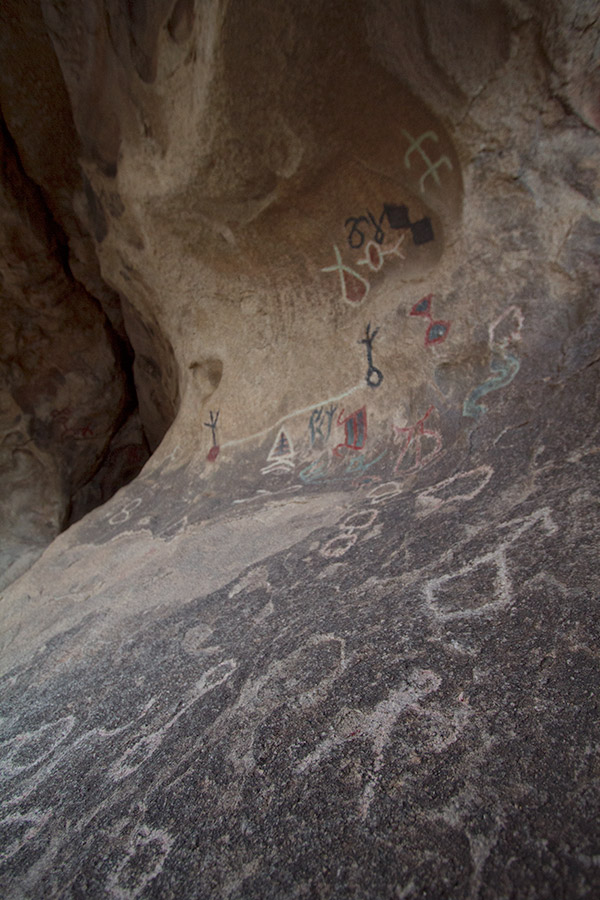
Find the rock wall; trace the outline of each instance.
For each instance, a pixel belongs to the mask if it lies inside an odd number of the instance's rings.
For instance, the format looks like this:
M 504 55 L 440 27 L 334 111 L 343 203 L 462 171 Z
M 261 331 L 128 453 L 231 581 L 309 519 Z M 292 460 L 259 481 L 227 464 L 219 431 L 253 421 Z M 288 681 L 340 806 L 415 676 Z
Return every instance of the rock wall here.
M 574 365 L 574 324 L 593 334 L 597 180 L 594 4 L 473 2 L 317 3 L 290 11 L 288 4 L 173 1 L 131 6 L 98 0 L 80 6 L 32 0 L 5 4 L 2 14 L 0 104 L 5 122 L 4 148 L 19 175 L 5 175 L 6 206 L 36 203 L 50 258 L 42 279 L 58 277 L 57 294 L 71 290 L 79 315 L 97 316 L 88 330 L 89 351 L 81 345 L 82 334 L 66 304 L 50 329 L 71 345 L 70 382 L 62 394 L 17 357 L 28 350 L 6 349 L 28 385 L 28 408 L 15 396 L 14 375 L 6 375 L 7 446 L 16 447 L 12 422 L 18 413 L 41 421 L 22 421 L 20 442 L 36 455 L 46 498 L 35 501 L 45 525 L 28 524 L 34 491 L 22 505 L 17 463 L 7 450 L 10 528 L 37 547 L 119 487 L 121 475 L 110 476 L 109 442 L 131 412 L 128 476 L 155 450 L 179 413 L 155 463 L 174 451 L 195 459 L 199 477 L 267 483 L 291 476 L 300 484 L 352 483 L 378 465 L 386 479 L 414 471 L 458 440 L 465 444 L 490 403 L 518 377 L 530 389 L 562 368 L 565 339 Z M 5 289 L 9 332 L 20 329 L 17 303 Z M 76 391 L 78 358 L 95 383 Z M 43 364 L 54 370 L 60 339 Z
M 118 421 L 126 411 L 126 384 L 103 315 L 94 300 L 67 272 L 60 258 L 64 252 L 40 194 L 22 172 L 8 134 L 4 132 L 0 149 L 2 183 L 0 200 L 3 330 L 1 365 L 3 385 L 2 404 L 2 561 L 12 575 L 22 567 L 21 554 L 27 561 L 37 548 L 43 548 L 69 520 L 69 498 L 96 470 Z
M 600 895 L 598 860 L 598 459 L 600 231 L 599 41 L 597 4 L 580 0 L 317 0 L 295 4 L 278 0 L 156 0 L 152 2 L 7 0 L 0 11 L 0 292 L 3 315 L 0 410 L 1 533 L 5 587 L 0 603 L 0 875 L 6 897 L 351 897 L 477 900 L 511 897 L 585 898 Z

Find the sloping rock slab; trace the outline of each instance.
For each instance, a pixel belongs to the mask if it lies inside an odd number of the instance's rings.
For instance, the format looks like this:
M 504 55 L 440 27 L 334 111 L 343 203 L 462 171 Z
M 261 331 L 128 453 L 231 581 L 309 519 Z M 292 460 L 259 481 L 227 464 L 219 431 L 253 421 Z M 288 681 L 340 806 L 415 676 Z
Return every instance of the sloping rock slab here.
M 449 453 L 408 491 L 396 482 L 367 485 L 355 494 L 285 495 L 264 500 L 158 538 L 147 528 L 79 548 L 87 561 L 88 582 L 81 583 L 77 548 L 49 550 L 3 601 L 4 620 L 11 624 L 4 649 L 0 757 L 3 896 L 7 897 L 221 897 L 225 898 L 326 897 L 411 898 L 590 897 L 600 892 L 598 751 L 599 745 L 598 488 L 597 365 L 561 386 L 549 386 L 529 418 L 517 416 L 486 449 Z M 72 571 L 69 596 L 43 595 L 41 584 L 59 564 Z M 91 528 L 89 517 L 57 541 Z M 107 507 L 118 518 L 118 498 Z

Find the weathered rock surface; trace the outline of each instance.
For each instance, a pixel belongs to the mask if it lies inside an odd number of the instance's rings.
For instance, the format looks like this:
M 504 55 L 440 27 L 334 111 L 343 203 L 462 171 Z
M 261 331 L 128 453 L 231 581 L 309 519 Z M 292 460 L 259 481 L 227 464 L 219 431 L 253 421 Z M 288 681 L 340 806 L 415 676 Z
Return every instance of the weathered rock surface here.
M 597 4 L 556 2 L 221 3 L 163 2 L 141 5 L 99 0 L 78 6 L 44 0 L 13 8 L 3 52 L 16 89 L 0 86 L 0 104 L 22 167 L 23 190 L 62 227 L 70 290 L 89 304 L 51 303 L 53 280 L 31 300 L 29 268 L 12 265 L 11 319 L 66 315 L 42 354 L 27 334 L 13 357 L 22 360 L 1 409 L 19 447 L 4 518 L 28 509 L 25 532 L 39 534 L 39 548 L 58 529 L 67 494 L 74 522 L 2 596 L 0 763 L 1 870 L 6 897 L 157 897 L 588 898 L 600 893 L 598 558 L 600 161 Z M 46 382 L 60 356 L 67 386 L 79 360 L 97 376 L 90 397 L 102 439 L 93 453 L 70 433 L 62 456 L 31 422 L 76 426 L 53 415 Z M 3 251 L 10 263 L 9 226 L 26 249 L 15 257 L 49 264 L 55 246 L 5 180 Z M 54 85 L 43 127 L 62 115 L 65 175 L 35 147 L 32 131 L 42 69 Z M 33 30 L 39 54 L 29 62 L 14 51 Z M 125 376 L 106 347 L 135 356 Z M 113 496 L 143 461 L 154 450 L 141 474 Z M 138 412 L 126 390 L 135 379 Z M 64 285 L 66 268 L 47 269 Z
M 333 493 L 289 486 L 239 503 L 230 480 L 217 478 L 221 512 L 214 514 L 194 466 L 168 466 L 137 479 L 135 495 L 127 490 L 61 536 L 4 601 L 2 762 L 5 896 L 378 897 L 591 897 L 600 887 L 598 863 L 598 478 L 597 379 L 584 372 L 565 385 L 552 384 L 501 403 L 474 437 L 474 449 L 442 455 L 408 487 L 403 478 Z
M 60 258 L 62 249 L 55 239 L 44 202 L 19 167 L 9 138 L 4 134 L 0 152 L 1 183 L 0 188 L 0 247 L 3 326 L 0 363 L 3 387 L 0 456 L 3 487 L 0 503 L 1 512 L 2 570 L 8 565 L 8 580 L 26 559 L 45 547 L 68 521 L 70 497 L 96 472 L 117 424 L 127 412 L 126 379 L 117 358 L 104 315 L 84 289 L 67 274 Z

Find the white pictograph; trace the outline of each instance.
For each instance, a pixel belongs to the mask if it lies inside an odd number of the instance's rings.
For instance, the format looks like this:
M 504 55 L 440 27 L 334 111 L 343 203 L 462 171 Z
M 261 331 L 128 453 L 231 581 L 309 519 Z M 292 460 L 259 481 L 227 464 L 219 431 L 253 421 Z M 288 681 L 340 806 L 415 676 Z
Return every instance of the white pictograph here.
M 377 272 L 382 268 L 387 256 L 396 256 L 404 261 L 405 257 L 403 252 L 400 248 L 404 241 L 405 235 L 403 234 L 396 242 L 393 247 L 384 250 L 374 241 L 367 242 L 363 258 L 357 260 L 357 265 L 367 265 L 371 271 Z
M 261 469 L 261 474 L 267 474 L 275 471 L 288 472 L 294 469 L 294 448 L 290 437 L 284 428 L 280 428 L 274 443 L 267 457 L 267 465 Z
M 243 685 L 236 700 L 217 722 L 214 731 L 209 727 L 206 740 L 221 743 L 224 727 L 231 737 L 228 756 L 236 773 L 241 776 L 254 770 L 257 764 L 255 754 L 262 744 L 258 734 L 262 723 L 269 719 L 275 711 L 283 707 L 305 711 L 312 709 L 327 698 L 335 682 L 348 668 L 345 640 L 332 633 L 314 634 L 300 646 L 285 657 L 274 660 L 262 674 L 250 676 Z M 293 700 L 290 704 L 290 690 L 293 694 Z
M 166 859 L 174 843 L 174 838 L 164 829 L 152 828 L 143 825 L 136 828 L 130 836 L 126 853 L 109 877 L 106 884 L 107 894 L 113 900 L 128 900 L 139 897 L 148 885 L 162 870 Z
M 364 301 L 370 289 L 370 283 L 357 272 L 343 263 L 340 252 L 338 247 L 334 243 L 333 248 L 336 260 L 334 265 L 322 268 L 321 271 L 328 273 L 336 272 L 339 276 L 341 293 L 344 301 L 352 305 L 360 304 Z
M 45 829 L 48 823 L 56 822 L 56 811 L 52 808 L 23 808 L 41 785 L 47 784 L 54 774 L 72 770 L 77 755 L 83 753 L 91 760 L 99 743 L 107 742 L 109 754 L 114 738 L 134 729 L 134 735 L 139 733 L 135 727 L 154 709 L 157 698 L 151 697 L 132 720 L 111 729 L 96 727 L 74 737 L 77 722 L 75 716 L 69 715 L 16 734 L 0 743 L 0 825 L 9 828 L 13 839 L 8 848 L 12 856 Z M 225 682 L 237 668 L 237 660 L 228 659 L 208 669 L 193 686 L 167 713 L 170 717 L 164 725 L 136 740 L 106 771 L 107 777 L 117 783 L 134 772 L 154 754 L 168 732 L 187 711 L 203 696 Z M 140 850 L 144 861 L 149 858 L 152 845 L 161 843 L 161 832 L 148 830 L 142 826 L 136 833 L 137 837 L 121 867 L 117 867 L 109 896 L 120 897 L 136 897 L 156 873 L 154 865 L 144 872 L 137 858 L 133 867 L 140 874 L 139 889 L 133 885 L 134 873 L 125 877 L 126 868 Z M 5 718 L 1 723 L 6 730 L 8 722 Z M 101 806 L 111 805 L 109 800 Z
M 491 358 L 489 363 L 490 375 L 485 381 L 474 388 L 465 399 L 463 405 L 463 416 L 477 419 L 486 412 L 487 408 L 482 399 L 488 394 L 496 391 L 507 386 L 513 381 L 520 369 L 521 361 L 515 354 L 516 344 L 521 340 L 524 323 L 524 315 L 519 307 L 512 305 L 500 314 L 488 327 L 488 343 L 491 353 Z
M 524 323 L 524 316 L 522 311 L 517 305 L 511 305 L 498 316 L 488 327 L 488 342 L 490 349 L 496 348 L 505 349 L 521 340 Z M 505 326 L 508 333 L 504 333 L 505 329 L 501 326 Z
M 323 739 L 316 748 L 298 763 L 295 770 L 298 775 L 317 766 L 338 748 L 350 741 L 370 741 L 374 760 L 359 802 L 361 818 L 365 819 L 373 799 L 380 772 L 384 762 L 384 753 L 399 718 L 405 710 L 419 706 L 420 701 L 429 694 L 438 690 L 441 684 L 441 678 L 431 670 L 418 669 L 414 671 L 404 685 L 390 691 L 387 698 L 381 701 L 371 710 L 350 710 L 335 733 Z
M 16 776 L 33 769 L 48 759 L 60 745 L 64 743 L 75 726 L 75 716 L 69 715 L 52 722 L 44 723 L 37 729 L 20 733 L 8 740 L 0 742 L 0 784 L 7 782 Z
M 16 811 L 9 813 L 0 820 L 0 833 L 6 830 L 9 835 L 15 835 L 10 843 L 3 843 L 1 858 L 3 862 L 7 862 L 24 846 L 31 842 L 45 826 L 53 816 L 50 810 L 33 809 L 23 813 Z M 22 832 L 17 835 L 18 831 Z
M 53 730 L 55 723 L 46 723 L 34 732 L 22 732 L 0 746 L 0 753 L 3 747 L 12 746 L 12 751 L 5 762 L 4 769 L 0 768 L 0 785 L 3 780 L 0 808 L 5 809 L 22 803 L 30 796 L 71 758 L 80 750 L 85 750 L 93 744 L 109 740 L 134 727 L 135 720 L 112 729 L 97 727 L 89 730 L 70 741 L 77 720 L 72 716 L 68 716 L 59 721 L 64 723 L 57 734 Z M 39 736 L 52 733 L 54 740 L 44 738 L 44 745 L 40 747 Z M 23 778 L 13 779 L 14 775 L 29 770 Z M 25 764 L 22 756 L 31 753 L 31 759 Z M 141 715 L 145 715 L 146 709 Z
M 367 495 L 372 503 L 384 503 L 393 497 L 402 493 L 403 489 L 403 485 L 397 481 L 389 481 L 372 488 Z
M 419 181 L 420 191 L 424 193 L 426 177 L 430 177 L 439 188 L 441 183 L 438 171 L 444 165 L 447 169 L 452 170 L 453 166 L 449 158 L 445 155 L 440 156 L 438 160 L 434 162 L 423 148 L 423 142 L 428 141 L 435 143 L 439 143 L 439 137 L 435 132 L 430 130 L 423 133 L 416 139 L 410 133 L 403 129 L 403 133 L 407 140 L 411 142 L 409 147 L 404 156 L 404 164 L 407 169 L 411 169 L 411 158 L 413 154 L 417 154 L 426 167 L 425 171 L 421 176 Z
M 159 533 L 159 537 L 164 540 L 171 540 L 186 529 L 188 525 L 188 515 L 186 514 L 181 518 L 170 524 Z M 142 522 L 139 524 L 143 524 L 143 520 Z
M 477 557 L 470 562 L 451 572 L 428 580 L 424 588 L 424 594 L 426 601 L 439 619 L 446 620 L 469 617 L 485 612 L 497 610 L 512 604 L 513 592 L 507 556 L 508 548 L 518 540 L 522 534 L 539 524 L 548 535 L 556 534 L 558 528 L 551 517 L 551 511 L 547 506 L 528 515 L 499 524 L 498 531 L 508 531 L 506 537 L 492 550 Z M 459 583 L 461 579 L 468 579 L 475 572 L 481 577 L 483 567 L 490 567 L 493 575 L 493 587 L 491 596 L 476 606 L 449 606 L 443 595 L 447 585 L 452 585 L 451 595 L 453 602 L 459 591 L 459 602 L 462 602 L 463 593 L 460 589 Z M 473 589 L 464 591 L 464 596 L 473 595 Z
M 327 558 L 339 558 L 345 555 L 355 544 L 358 539 L 360 532 L 369 529 L 374 522 L 378 515 L 378 510 L 364 510 L 352 514 L 345 519 L 339 526 L 339 534 L 337 534 L 323 545 L 319 551 L 321 555 Z
M 465 472 L 461 472 L 441 481 L 419 493 L 416 499 L 417 507 L 429 512 L 451 504 L 469 501 L 479 495 L 492 478 L 494 471 L 490 465 L 483 465 Z
M 177 706 L 177 711 L 162 727 L 151 733 L 143 736 L 133 744 L 109 767 L 108 772 L 113 781 L 118 782 L 132 774 L 151 758 L 163 741 L 165 736 L 183 715 L 203 696 L 225 682 L 237 668 L 237 661 L 233 659 L 228 659 L 208 669 Z
M 123 524 L 129 520 L 133 511 L 140 506 L 142 502 L 142 498 L 134 498 L 123 506 L 122 509 L 108 519 L 110 525 L 116 525 Z

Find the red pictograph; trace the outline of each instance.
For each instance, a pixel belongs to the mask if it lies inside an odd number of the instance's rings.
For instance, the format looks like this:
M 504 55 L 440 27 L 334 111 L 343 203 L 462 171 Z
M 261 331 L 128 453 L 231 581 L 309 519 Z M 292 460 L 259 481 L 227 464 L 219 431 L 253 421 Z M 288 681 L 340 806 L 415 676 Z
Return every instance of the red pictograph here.
M 410 315 L 428 319 L 429 323 L 425 335 L 425 346 L 428 347 L 435 344 L 439 344 L 444 342 L 448 336 L 451 326 L 450 322 L 443 320 L 434 320 L 432 316 L 432 302 L 433 294 L 429 294 L 413 305 Z
M 365 445 L 367 437 L 367 415 L 366 406 L 364 406 L 345 417 L 343 408 L 338 417 L 337 422 L 338 426 L 343 426 L 345 430 L 345 438 L 344 442 L 338 444 L 332 451 L 335 456 L 342 457 L 341 449 L 346 448 L 350 450 L 359 451 L 363 449 Z
M 397 436 L 400 436 L 401 450 L 396 462 L 394 473 L 398 472 L 404 460 L 408 457 L 410 461 L 409 450 L 413 460 L 412 464 L 401 470 L 406 474 L 416 471 L 425 464 L 431 461 L 442 451 L 442 439 L 439 431 L 425 428 L 425 423 L 435 409 L 433 404 L 415 425 L 407 427 L 394 426 L 394 430 Z M 434 442 L 427 452 L 423 453 L 423 442 L 427 439 Z

